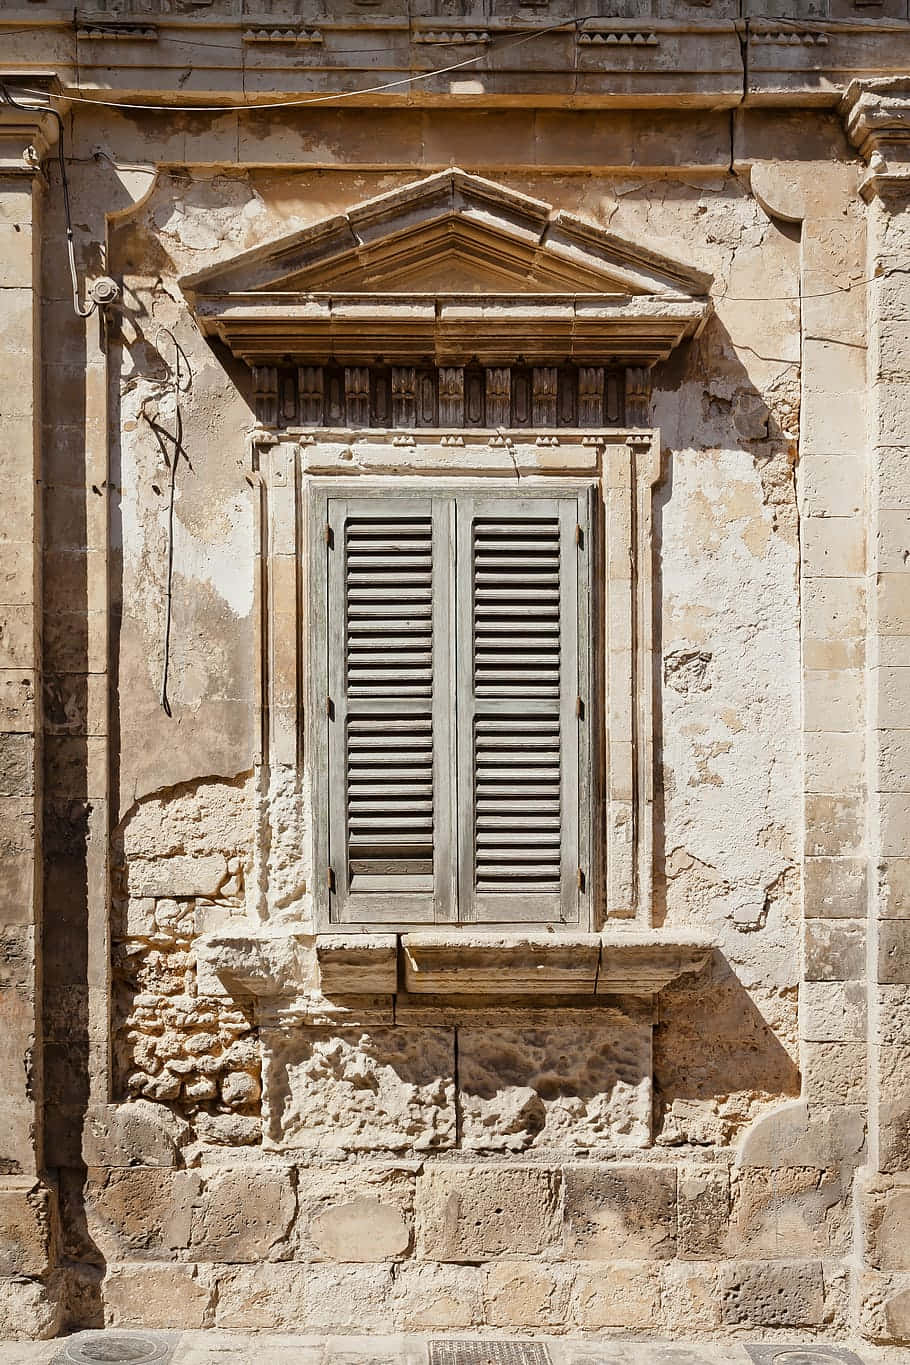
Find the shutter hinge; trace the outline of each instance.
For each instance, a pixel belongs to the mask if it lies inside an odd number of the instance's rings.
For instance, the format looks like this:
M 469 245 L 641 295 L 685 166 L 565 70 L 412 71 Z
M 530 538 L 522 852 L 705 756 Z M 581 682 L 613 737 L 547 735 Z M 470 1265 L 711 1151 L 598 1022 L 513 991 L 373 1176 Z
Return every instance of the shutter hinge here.
M 324 537 L 326 545 L 330 548 L 332 548 L 334 544 L 334 537 L 333 530 L 330 524 L 326 522 L 324 529 Z
M 583 531 L 580 523 L 576 523 L 575 532 L 575 542 L 576 546 L 581 547 L 583 544 Z
M 329 719 L 334 719 L 334 703 L 332 697 L 328 695 L 326 697 L 326 714 Z
M 580 718 L 584 715 L 584 702 L 579 694 L 576 698 L 576 703 L 575 712 L 577 717 Z
M 583 869 L 579 867 L 577 870 L 577 886 L 578 890 L 583 892 L 585 888 L 585 873 Z
M 330 893 L 334 893 L 336 887 L 334 870 L 330 865 L 327 869 L 327 888 Z

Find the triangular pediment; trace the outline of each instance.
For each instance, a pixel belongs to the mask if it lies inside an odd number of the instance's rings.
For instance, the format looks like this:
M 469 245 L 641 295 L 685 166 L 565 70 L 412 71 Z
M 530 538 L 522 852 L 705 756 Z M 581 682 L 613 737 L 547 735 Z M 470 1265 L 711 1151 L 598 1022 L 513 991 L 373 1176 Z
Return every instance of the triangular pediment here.
M 435 357 L 438 363 L 460 363 L 472 357 L 497 363 L 518 348 L 523 355 L 641 365 L 655 362 L 697 329 L 709 308 L 709 275 L 505 186 L 453 169 L 417 181 L 181 280 L 200 326 L 252 365 L 332 357 L 344 364 L 376 357 L 405 360 Z
M 487 293 L 571 293 L 689 297 L 706 293 L 711 278 L 691 268 L 507 187 L 452 169 L 367 201 L 349 211 L 184 279 L 184 288 L 195 295 L 272 292 Z

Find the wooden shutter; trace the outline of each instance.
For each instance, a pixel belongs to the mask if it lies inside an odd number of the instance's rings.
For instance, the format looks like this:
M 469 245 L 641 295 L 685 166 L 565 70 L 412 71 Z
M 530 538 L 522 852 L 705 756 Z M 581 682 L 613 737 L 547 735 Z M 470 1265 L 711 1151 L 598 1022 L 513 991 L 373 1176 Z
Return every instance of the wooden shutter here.
M 453 716 L 450 679 L 452 562 L 451 509 L 443 501 L 404 494 L 363 498 L 329 498 L 327 531 L 328 779 L 328 845 L 331 919 L 343 922 L 431 922 L 452 915 L 454 867 L 452 834 Z
M 457 515 L 459 834 L 459 918 L 475 921 L 577 923 L 584 878 L 580 813 L 585 796 L 587 751 L 584 720 L 588 599 L 586 562 L 587 510 L 584 497 L 460 496 Z

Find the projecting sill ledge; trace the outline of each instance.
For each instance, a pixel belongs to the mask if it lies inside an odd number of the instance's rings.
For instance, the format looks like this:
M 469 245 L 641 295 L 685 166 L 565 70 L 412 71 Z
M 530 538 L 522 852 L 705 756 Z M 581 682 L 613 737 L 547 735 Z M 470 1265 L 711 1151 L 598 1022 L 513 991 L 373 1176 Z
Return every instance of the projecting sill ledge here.
M 490 996 L 541 995 L 588 995 L 610 993 L 654 994 L 675 977 L 702 969 L 714 945 L 706 936 L 658 930 L 612 930 L 599 934 L 541 933 L 484 933 L 435 930 L 373 935 L 342 934 L 318 935 L 316 949 L 321 971 L 321 988 L 326 995 L 394 992 L 400 988 L 414 994 Z

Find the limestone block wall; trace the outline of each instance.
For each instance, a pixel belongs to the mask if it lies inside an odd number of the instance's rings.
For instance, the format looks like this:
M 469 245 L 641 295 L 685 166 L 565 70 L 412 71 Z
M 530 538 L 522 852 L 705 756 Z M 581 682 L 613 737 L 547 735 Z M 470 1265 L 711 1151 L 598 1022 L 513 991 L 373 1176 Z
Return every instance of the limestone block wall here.
M 907 1339 L 906 1183 L 902 773 L 902 206 L 859 197 L 862 169 L 832 108 L 720 108 L 717 91 L 697 109 L 499 109 L 494 138 L 487 112 L 443 106 L 246 115 L 113 113 L 74 106 L 67 128 L 79 271 L 117 277 L 122 300 L 101 319 L 73 315 L 54 168 L 42 232 L 40 488 L 45 530 L 27 498 L 10 563 L 31 543 L 34 598 L 10 605 L 8 687 L 44 705 L 10 710 L 6 800 L 17 819 L 15 916 L 2 995 L 24 1058 L 0 1067 L 0 1110 L 14 1114 L 0 1167 L 0 1329 L 45 1336 L 64 1324 L 441 1331 L 484 1326 L 496 1331 L 835 1337 L 859 1328 L 880 1341 Z M 698 333 L 654 368 L 647 424 L 660 434 L 660 476 L 653 489 L 653 736 L 653 890 L 645 914 L 654 930 L 707 933 L 715 945 L 706 966 L 653 994 L 454 1000 L 389 991 L 342 998 L 320 990 L 310 853 L 313 826 L 301 704 L 307 676 L 303 526 L 307 465 L 291 434 L 263 433 L 250 369 L 199 329 L 179 280 L 454 164 L 711 275 L 711 309 Z M 0 198 L 11 223 L 31 228 L 35 182 L 18 171 Z M 9 249 L 16 287 L 35 311 L 34 262 Z M 755 79 L 787 88 L 766 41 Z M 22 459 L 15 413 L 0 422 Z

